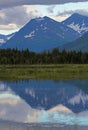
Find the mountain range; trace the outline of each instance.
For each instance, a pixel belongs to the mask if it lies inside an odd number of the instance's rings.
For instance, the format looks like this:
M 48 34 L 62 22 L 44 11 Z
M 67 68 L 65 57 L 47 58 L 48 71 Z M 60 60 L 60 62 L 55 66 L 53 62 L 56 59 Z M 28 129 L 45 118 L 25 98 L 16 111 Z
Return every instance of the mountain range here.
M 41 18 L 42 17 L 36 18 L 31 20 L 16 33 L 4 44 L 2 44 L 0 48 L 5 48 L 3 49 L 10 48 L 17 48 L 20 50 L 28 49 L 31 51 L 38 52 L 42 52 L 46 50 L 52 50 L 52 49 L 57 47 L 61 49 L 72 50 L 74 49 L 78 51 L 79 50 L 81 50 L 88 51 L 88 50 L 86 47 L 87 45 L 87 40 L 85 45 L 85 43 L 84 43 L 86 32 L 87 34 L 88 28 L 88 17 L 76 13 L 72 15 L 64 21 L 62 22 L 58 22 L 46 16 Z M 80 39 L 81 41 L 81 46 L 80 43 Z M 85 48 L 86 48 L 86 49 L 82 49 Z
M 6 44 L 2 45 L 2 48 L 18 48 L 20 50 L 29 48 L 28 49 L 35 52 L 41 52 L 45 50 L 49 50 L 58 46 L 74 40 L 75 38 L 76 40 L 79 36 L 77 32 L 70 28 L 66 26 L 61 23 L 57 22 L 52 19 L 48 17 L 42 17 L 44 18 L 39 18 L 33 19 L 30 21 L 22 28 L 9 40 L 8 40 Z

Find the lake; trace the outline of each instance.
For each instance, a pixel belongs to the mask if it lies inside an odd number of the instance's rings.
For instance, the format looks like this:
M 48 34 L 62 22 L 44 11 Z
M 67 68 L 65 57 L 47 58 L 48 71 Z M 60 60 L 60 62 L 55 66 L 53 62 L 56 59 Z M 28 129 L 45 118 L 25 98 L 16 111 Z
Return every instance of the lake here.
M 18 122 L 27 123 L 47 123 L 63 125 L 73 125 L 84 126 L 88 126 L 88 80 L 59 80 L 61 81 L 53 80 L 19 80 L 15 81 L 0 81 L 0 119 L 2 120 L 6 120 Z

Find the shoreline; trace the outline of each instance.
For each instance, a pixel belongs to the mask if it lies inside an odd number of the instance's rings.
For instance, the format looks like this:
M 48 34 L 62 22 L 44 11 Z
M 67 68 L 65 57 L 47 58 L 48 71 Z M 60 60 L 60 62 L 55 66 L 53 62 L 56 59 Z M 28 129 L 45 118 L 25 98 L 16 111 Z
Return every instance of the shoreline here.
M 47 79 L 60 80 L 75 79 L 84 79 L 88 80 L 88 64 L 55 64 L 57 65 L 52 64 L 50 65 L 0 65 L 0 80 L 12 80 L 27 79 Z

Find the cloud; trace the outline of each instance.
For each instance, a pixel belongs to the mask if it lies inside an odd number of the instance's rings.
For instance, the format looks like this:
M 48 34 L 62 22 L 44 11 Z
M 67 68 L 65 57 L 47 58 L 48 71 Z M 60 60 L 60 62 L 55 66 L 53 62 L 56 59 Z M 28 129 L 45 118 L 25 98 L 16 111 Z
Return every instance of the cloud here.
M 76 12 L 82 15 L 88 16 L 88 9 L 84 10 L 76 10 Z
M 72 10 L 68 10 L 61 12 L 60 13 L 59 9 L 55 15 L 52 15 L 52 13 L 50 15 L 51 18 L 55 20 L 60 22 L 63 21 L 72 15 L 72 14 L 77 13 L 88 17 L 88 8 L 84 9 L 80 9 Z M 54 12 L 53 10 L 55 9 L 52 8 L 52 12 Z M 50 13 L 50 12 L 49 11 L 49 13 Z
M 59 17 L 57 16 L 61 16 L 72 15 L 74 13 L 78 13 L 85 16 L 88 16 L 88 9 L 80 9 L 73 11 L 74 10 L 70 10 L 62 12 L 58 12 L 56 16 Z
M 53 13 L 54 11 L 55 5 L 51 5 L 53 6 L 49 6 L 47 9 L 48 13 Z
M 9 8 L 7 9 L 9 10 L 5 9 L 0 10 L 0 29 L 3 30 L 10 30 L 19 28 L 25 24 L 31 19 L 35 17 L 38 17 L 40 13 L 38 12 L 34 6 L 16 6 L 18 7 Z
M 88 0 L 0 0 L 0 7 L 1 9 L 4 8 L 16 6 L 25 5 L 34 5 L 38 4 L 43 5 L 48 5 L 52 4 L 50 5 L 55 4 L 61 4 L 71 2 L 87 2 Z
M 71 15 L 62 15 L 56 16 L 50 15 L 50 19 L 51 18 L 59 22 L 63 21 L 69 17 Z
M 0 25 L 0 29 L 3 30 L 8 30 L 17 29 L 18 28 L 16 24 L 9 24 L 5 25 Z

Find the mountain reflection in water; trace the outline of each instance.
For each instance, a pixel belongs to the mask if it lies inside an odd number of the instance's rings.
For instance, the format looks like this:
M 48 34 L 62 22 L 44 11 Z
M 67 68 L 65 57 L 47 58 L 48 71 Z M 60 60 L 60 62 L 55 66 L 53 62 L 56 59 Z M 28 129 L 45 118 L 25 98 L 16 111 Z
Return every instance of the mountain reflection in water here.
M 71 124 L 88 125 L 88 88 L 88 81 L 86 80 L 74 80 L 62 81 L 42 80 L 21 80 L 17 81 L 1 81 L 0 84 L 0 119 L 10 120 L 22 122 L 32 122 L 45 123 L 45 122 L 65 124 Z

